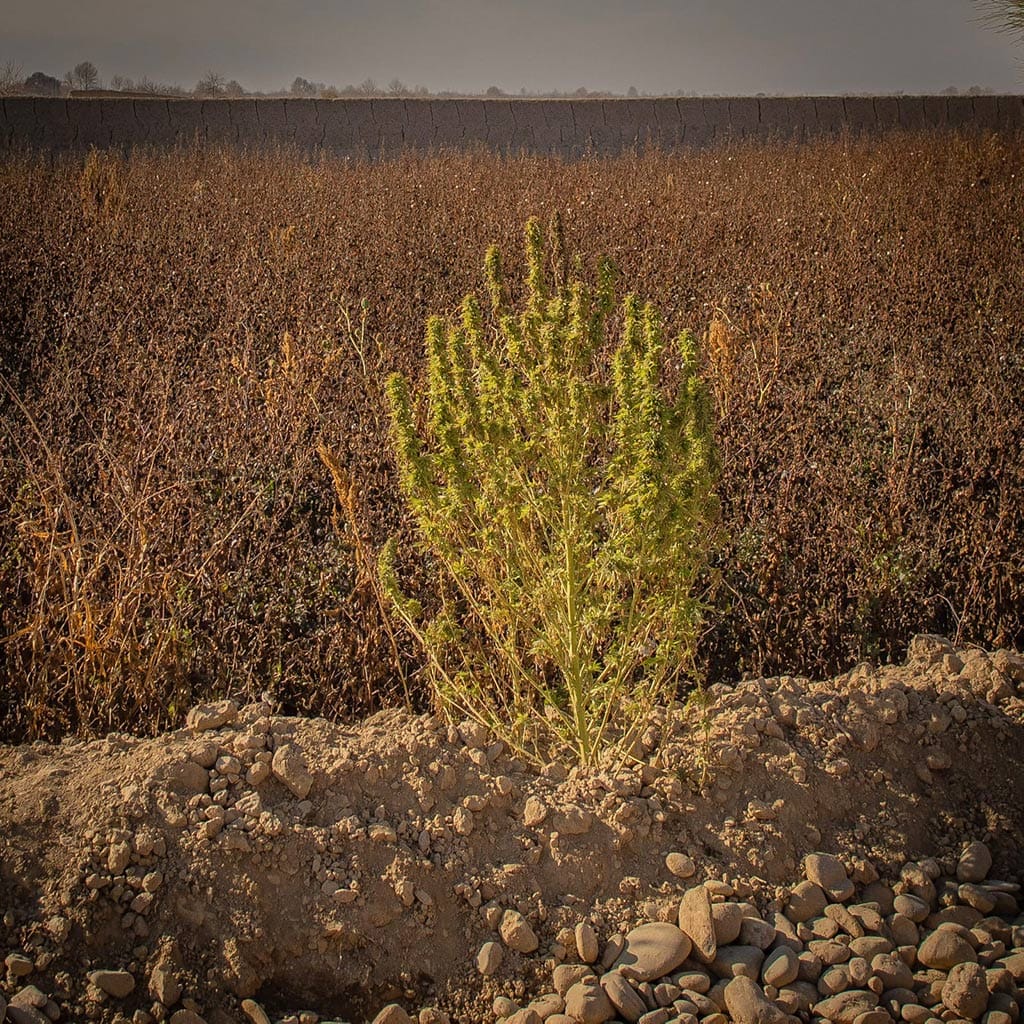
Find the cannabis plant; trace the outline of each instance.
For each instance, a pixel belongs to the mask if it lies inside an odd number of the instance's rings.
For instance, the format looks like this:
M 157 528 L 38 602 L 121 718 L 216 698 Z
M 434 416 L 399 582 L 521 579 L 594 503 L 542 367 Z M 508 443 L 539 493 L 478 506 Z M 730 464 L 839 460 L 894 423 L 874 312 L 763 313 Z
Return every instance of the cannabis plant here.
M 609 261 L 600 261 L 594 286 L 568 277 L 560 221 L 552 219 L 550 265 L 537 219 L 526 224 L 525 303 L 514 313 L 496 247 L 485 256 L 490 316 L 470 294 L 452 322 L 434 316 L 427 321 L 425 394 L 414 397 L 409 380 L 396 373 L 386 384 L 401 488 L 437 576 L 436 609 L 430 616 L 399 588 L 394 539 L 381 552 L 379 571 L 391 607 L 421 646 L 435 698 L 448 715 L 476 718 L 528 757 L 544 758 L 568 744 L 579 763 L 591 763 L 606 749 L 627 750 L 647 723 L 652 706 L 672 695 L 681 672 L 690 671 L 703 608 L 696 589 L 708 558 L 717 506 L 713 491 L 716 469 L 709 395 L 698 373 L 694 337 L 686 331 L 667 346 L 657 313 L 630 294 L 622 304 L 619 341 L 609 362 L 607 335 L 614 308 L 614 273 Z M 670 394 L 662 378 L 667 368 L 676 380 Z

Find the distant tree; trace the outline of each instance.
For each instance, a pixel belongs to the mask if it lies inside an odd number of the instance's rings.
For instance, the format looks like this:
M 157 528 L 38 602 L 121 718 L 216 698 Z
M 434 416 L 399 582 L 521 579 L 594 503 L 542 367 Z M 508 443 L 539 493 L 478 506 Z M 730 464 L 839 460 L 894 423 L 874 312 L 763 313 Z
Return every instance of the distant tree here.
M 504 91 L 496 85 L 491 85 L 486 90 L 485 95 L 489 97 L 499 97 L 505 95 Z
M 959 94 L 959 88 L 953 85 L 951 85 L 942 90 L 941 96 L 942 95 L 954 96 Z
M 395 77 L 390 80 L 387 86 L 388 93 L 393 96 L 405 95 L 409 91 L 406 85 L 399 78 Z
M 55 96 L 59 94 L 61 89 L 61 82 L 57 78 L 41 72 L 35 72 L 24 81 L 23 89 L 26 93 L 43 96 Z
M 134 91 L 135 84 L 132 78 L 119 75 L 113 75 L 110 81 L 110 88 L 119 91 Z
M 337 87 L 333 86 L 325 86 L 325 88 L 320 91 L 320 98 L 327 99 L 335 99 L 340 97 L 341 93 Z
M 194 93 L 199 96 L 214 97 L 223 94 L 225 86 L 225 80 L 223 75 L 215 71 L 210 70 L 195 86 Z
M 306 97 L 317 95 L 317 86 L 312 82 L 298 75 L 293 81 L 290 88 L 291 95 Z
M 628 98 L 638 98 L 638 92 L 635 86 L 631 85 L 627 88 L 627 94 L 626 94 Z
M 21 67 L 10 61 L 0 66 L 0 95 L 12 95 L 21 91 L 23 84 L 23 75 Z
M 357 91 L 361 94 L 366 96 L 370 96 L 378 94 L 378 86 L 373 78 L 367 78 L 357 87 Z
M 225 96 L 234 97 L 240 97 L 245 95 L 245 88 L 236 80 L 232 79 L 227 82 L 224 87 L 223 92 Z
M 99 87 L 99 77 L 97 67 L 90 61 L 83 61 L 78 64 L 69 72 L 65 76 L 65 82 L 74 88 L 82 90 L 90 90 Z

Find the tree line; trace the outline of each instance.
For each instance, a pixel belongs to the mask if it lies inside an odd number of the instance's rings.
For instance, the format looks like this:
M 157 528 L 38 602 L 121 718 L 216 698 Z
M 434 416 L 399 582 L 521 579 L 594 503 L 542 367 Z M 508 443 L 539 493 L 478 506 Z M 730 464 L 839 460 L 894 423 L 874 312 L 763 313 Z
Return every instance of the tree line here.
M 410 86 L 395 77 L 382 86 L 372 78 L 339 87 L 297 76 L 289 87 L 274 91 L 248 90 L 236 80 L 215 71 L 208 72 L 189 90 L 178 85 L 157 82 L 145 76 L 138 79 L 115 74 L 105 86 L 93 62 L 82 61 L 60 78 L 38 71 L 25 77 L 19 67 L 11 62 L 0 66 L 0 95 L 52 96 L 109 93 L 162 97 L 225 98 L 256 97 L 341 98 L 368 97 L 433 97 L 438 98 L 476 96 L 495 98 L 510 96 L 533 98 L 634 98 L 654 96 L 663 94 L 642 92 L 631 86 L 623 93 L 607 90 L 592 90 L 582 87 L 572 90 L 528 90 L 524 87 L 517 92 L 508 92 L 493 84 L 479 93 L 447 90 L 433 91 L 422 85 Z M 963 89 L 951 85 L 941 92 L 946 95 L 970 95 L 991 94 L 993 89 L 976 85 Z M 712 95 L 694 90 L 678 90 L 670 95 L 688 97 Z M 897 89 L 892 95 L 901 95 L 903 91 Z M 758 97 L 774 95 L 761 92 Z

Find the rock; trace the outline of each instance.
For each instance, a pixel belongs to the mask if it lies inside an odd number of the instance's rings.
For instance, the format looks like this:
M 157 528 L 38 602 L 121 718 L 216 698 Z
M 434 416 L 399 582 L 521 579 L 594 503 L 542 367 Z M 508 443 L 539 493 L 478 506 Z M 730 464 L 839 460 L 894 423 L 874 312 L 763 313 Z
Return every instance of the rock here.
M 913 974 L 911 969 L 901 957 L 888 953 L 882 953 L 873 957 L 871 961 L 872 973 L 880 979 L 885 990 L 898 989 L 913 989 Z
M 35 968 L 32 960 L 20 953 L 10 953 L 5 959 L 5 964 L 12 977 L 17 978 L 24 977 L 32 973 Z
M 125 998 L 134 990 L 136 982 L 134 977 L 131 973 L 121 970 L 95 970 L 88 973 L 89 981 L 102 991 L 115 998 Z
M 258 1003 L 251 999 L 244 999 L 241 1004 L 241 1009 L 252 1022 L 252 1024 L 271 1024 L 270 1019 L 262 1007 Z
M 449 1015 L 443 1011 L 435 1007 L 422 1007 L 417 1018 L 419 1024 L 452 1024 Z M 324 1024 L 329 1024 L 329 1022 L 324 1022 Z
M 837 903 L 826 906 L 825 913 L 826 917 L 834 922 L 839 928 L 853 939 L 862 938 L 865 934 L 865 930 L 859 918 L 854 915 L 842 904 Z
M 958 898 L 963 902 L 983 914 L 990 914 L 996 908 L 996 898 L 983 887 L 974 883 L 962 883 L 958 889 Z
M 969 844 L 961 854 L 957 864 L 956 873 L 958 881 L 963 882 L 975 883 L 984 881 L 992 867 L 992 855 L 985 844 L 976 841 Z
M 696 866 L 693 858 L 688 855 L 678 852 L 670 852 L 665 859 L 666 867 L 671 874 L 681 879 L 689 879 L 696 873 Z
M 621 973 L 615 971 L 604 974 L 600 980 L 600 984 L 606 995 L 622 1017 L 631 1024 L 635 1024 L 647 1011 L 647 1006 L 642 998 Z
M 985 969 L 977 963 L 960 963 L 951 968 L 947 979 L 942 988 L 942 1003 L 960 1018 L 974 1020 L 980 1018 L 987 1008 L 989 994 L 987 986 Z
M 851 952 L 848 946 L 832 941 L 810 941 L 808 945 L 808 951 L 818 958 L 821 963 L 827 965 L 833 965 L 844 962 L 850 958 Z
M 798 971 L 798 977 L 800 981 L 816 984 L 822 972 L 824 965 L 821 959 L 808 950 L 803 950 L 797 954 L 799 964 Z
M 932 1011 L 928 1008 L 916 1003 L 909 1003 L 902 1006 L 900 1010 L 900 1018 L 910 1024 L 925 1024 L 925 1022 L 933 1018 Z
M 565 994 L 565 1014 L 581 1024 L 603 1024 L 615 1017 L 615 1010 L 596 977 L 575 983 Z
M 907 917 L 899 913 L 891 915 L 888 920 L 889 932 L 897 946 L 906 945 L 917 946 L 920 940 L 920 931 L 917 925 Z
M 924 922 L 930 914 L 930 908 L 928 903 L 918 897 L 908 893 L 904 893 L 896 896 L 894 900 L 894 911 L 904 916 L 916 924 Z
M 494 998 L 492 1006 L 493 1013 L 498 1017 L 506 1017 L 517 1011 L 520 1007 L 510 998 L 504 995 L 500 995 Z
M 847 965 L 840 965 L 829 968 L 820 976 L 818 983 L 818 991 L 825 997 L 835 995 L 855 987 L 852 980 L 850 969 Z
M 743 909 L 740 904 L 732 902 L 712 904 L 711 911 L 715 939 L 718 946 L 728 945 L 734 942 L 739 936 L 743 920 Z
M 599 946 L 597 937 L 591 925 L 586 922 L 580 922 L 575 926 L 574 934 L 577 950 L 581 959 L 584 963 L 591 964 L 595 963 L 599 954 Z
M 509 909 L 504 912 L 499 928 L 499 933 L 506 946 L 518 952 L 526 954 L 534 952 L 539 947 L 539 941 L 534 931 L 522 914 L 517 911 Z
M 1019 1019 L 1019 1006 L 1014 995 L 1004 992 L 997 991 L 991 994 L 989 1002 L 990 1012 L 1001 1012 L 1010 1014 L 1015 1020 Z
M 525 1007 L 514 1012 L 506 1018 L 506 1024 L 543 1024 L 543 1019 L 537 1011 L 531 1007 Z
M 691 942 L 693 955 L 703 963 L 710 963 L 714 960 L 717 949 L 717 943 L 710 901 L 706 888 L 701 884 L 687 890 L 680 903 L 678 914 L 678 927 Z
M 476 958 L 477 969 L 481 975 L 488 977 L 496 973 L 503 961 L 503 949 L 499 942 L 487 941 L 481 947 Z
M 853 939 L 850 943 L 850 949 L 852 954 L 869 960 L 880 954 L 893 952 L 893 943 L 879 935 L 870 935 Z
M 668 1024 L 668 1020 L 673 1019 L 673 1013 L 666 1008 L 659 1007 L 644 1014 L 639 1020 L 638 1024 Z M 684 1018 L 680 1015 L 676 1015 L 675 1019 L 679 1024 L 683 1024 Z
M 804 862 L 804 872 L 807 879 L 816 884 L 837 902 L 843 902 L 851 898 L 855 891 L 854 885 L 847 875 L 846 870 L 837 857 L 823 853 L 813 853 L 806 856 Z
M 275 751 L 271 764 L 272 773 L 301 801 L 308 796 L 313 784 L 313 779 L 307 768 L 305 757 L 300 747 L 294 743 L 284 743 Z
M 686 991 L 703 995 L 707 993 L 711 987 L 711 980 L 709 976 L 702 971 L 688 971 L 680 972 L 674 979 L 679 988 Z
M 399 1004 L 395 1003 L 391 1003 L 382 1008 L 374 1018 L 372 1024 L 413 1024 L 413 1020 L 403 1007 Z
M 457 807 L 453 814 L 453 827 L 456 833 L 461 836 L 467 836 L 471 834 L 474 827 L 474 823 L 472 815 L 465 807 Z
M 17 1002 L 20 992 L 14 995 L 7 1006 L 6 1017 L 7 1024 L 51 1024 L 50 1018 L 46 1015 L 40 1007 L 27 1003 L 23 1005 Z
M 206 1024 L 205 1020 L 198 1014 L 190 1009 L 184 1008 L 175 1012 L 170 1018 L 170 1024 Z
M 168 965 L 161 963 L 154 967 L 149 976 L 149 995 L 167 1007 L 173 1006 L 181 997 L 182 988 L 175 974 Z
M 523 820 L 525 826 L 529 828 L 534 828 L 543 823 L 548 813 L 548 809 L 545 803 L 539 797 L 532 796 L 527 799 L 524 807 Z
M 759 918 L 744 917 L 742 921 L 739 936 L 739 944 L 755 946 L 766 951 L 776 939 L 777 932 L 773 925 Z
M 552 983 L 557 994 L 564 998 L 571 987 L 588 977 L 596 978 L 591 968 L 582 964 L 558 964 L 552 973 Z
M 724 994 L 727 1011 L 734 1024 L 782 1024 L 789 1019 L 781 1009 L 768 1000 L 759 986 L 752 979 L 741 976 L 735 978 L 726 986 Z
M 1013 1024 L 1013 1019 L 1010 1013 L 1001 1011 L 988 1011 L 982 1018 L 982 1024 Z
M 218 728 L 235 722 L 238 717 L 238 705 L 232 700 L 223 700 L 218 702 L 195 706 L 186 715 L 186 726 L 195 732 L 199 732 Z
M 866 903 L 870 902 L 878 905 L 881 913 L 887 915 L 893 912 L 894 893 L 891 887 L 877 880 L 864 886 L 861 891 L 861 899 Z
M 721 978 L 728 979 L 744 976 L 754 981 L 759 978 L 760 970 L 765 957 L 764 951 L 756 947 L 750 946 L 726 946 L 718 949 L 715 959 L 711 965 L 712 971 Z
M 612 966 L 640 982 L 659 979 L 670 973 L 683 963 L 689 955 L 692 947 L 691 941 L 681 929 L 671 923 L 656 922 L 642 925 L 629 932 L 625 937 L 623 950 Z
M 917 959 L 926 967 L 942 970 L 947 970 L 958 964 L 977 961 L 977 955 L 968 941 L 947 926 L 930 933 L 918 947 Z
M 855 1018 L 853 1024 L 891 1024 L 893 1018 L 887 1010 L 881 1009 L 864 1011 Z
M 786 907 L 786 916 L 795 923 L 801 923 L 820 916 L 828 904 L 828 898 L 820 886 L 811 881 L 801 881 L 790 892 Z
M 821 996 L 815 985 L 804 981 L 796 981 L 779 992 L 785 992 L 787 1000 L 796 1000 L 798 1012 L 809 1012 L 812 1006 L 821 1000 Z
M 1017 983 L 1024 982 L 1024 952 L 1018 953 L 1014 953 L 997 961 L 997 965 L 1008 971 Z M 1015 943 L 1015 946 L 1020 944 Z
M 546 1020 L 553 1015 L 562 1012 L 565 1006 L 564 999 L 556 992 L 547 992 L 533 999 L 528 1006 L 535 1011 L 542 1020 Z
M 46 1022 L 47 1016 L 40 1012 L 49 1002 L 49 997 L 34 985 L 29 985 L 21 988 L 11 997 L 8 1006 L 8 1020 L 16 1024 L 20 1024 L 24 1021 L 34 1022 L 39 1016 Z
M 768 955 L 762 966 L 761 975 L 764 984 L 779 988 L 785 987 L 797 979 L 799 971 L 799 960 L 797 954 L 790 948 L 786 946 L 781 946 Z
M 825 999 L 815 1005 L 812 1009 L 815 1015 L 826 1018 L 836 1024 L 852 1024 L 860 1014 L 873 1010 L 877 1007 L 880 998 L 873 992 L 861 990 L 849 990 Z

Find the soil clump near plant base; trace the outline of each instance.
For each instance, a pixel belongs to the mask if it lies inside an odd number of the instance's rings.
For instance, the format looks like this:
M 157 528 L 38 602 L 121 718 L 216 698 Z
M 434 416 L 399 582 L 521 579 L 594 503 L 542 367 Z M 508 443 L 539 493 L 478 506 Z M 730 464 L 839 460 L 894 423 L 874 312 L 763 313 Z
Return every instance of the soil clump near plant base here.
M 916 872 L 953 875 L 966 841 L 983 840 L 994 861 L 983 876 L 1008 883 L 999 909 L 1010 914 L 1004 949 L 1017 945 L 1015 884 L 1024 879 L 1024 657 L 1008 651 L 957 650 L 939 638 L 917 637 L 905 666 L 862 666 L 827 682 L 785 677 L 713 687 L 709 710 L 675 705 L 653 721 L 633 766 L 568 771 L 556 762 L 535 772 L 471 722 L 451 728 L 433 717 L 388 711 L 349 729 L 320 720 L 278 717 L 268 702 L 238 706 L 228 701 L 193 709 L 185 729 L 146 741 L 116 734 L 104 740 L 0 749 L 0 949 L 8 967 L 2 995 L 38 1005 L 17 1020 L 100 1020 L 245 1021 L 255 999 L 275 1021 L 306 1008 L 325 1020 L 370 1021 L 388 1003 L 438 1008 L 455 1021 L 495 1020 L 495 1001 L 507 1017 L 553 987 L 555 966 L 576 963 L 595 942 L 601 955 L 641 923 L 676 922 L 683 893 L 708 879 L 713 900 L 728 895 L 768 923 L 787 905 L 815 850 L 837 855 L 852 882 L 870 886 L 876 873 L 898 893 L 924 884 L 904 862 L 929 857 Z M 767 1013 L 751 992 L 736 988 L 731 1018 Z

